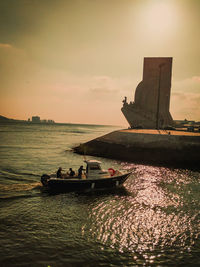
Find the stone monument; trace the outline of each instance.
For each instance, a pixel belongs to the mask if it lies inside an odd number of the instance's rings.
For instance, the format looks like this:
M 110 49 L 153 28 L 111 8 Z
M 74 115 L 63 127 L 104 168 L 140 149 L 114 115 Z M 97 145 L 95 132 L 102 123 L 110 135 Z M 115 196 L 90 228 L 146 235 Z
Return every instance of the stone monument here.
M 135 97 L 134 102 L 128 103 L 126 96 L 123 101 L 123 105 L 122 109 L 121 109 L 131 128 L 159 129 L 174 125 L 172 117 L 169 111 L 170 99 L 171 84 L 172 66 L 172 57 L 150 57 L 144 58 L 143 75 L 143 79 L 138 85 L 135 92 Z

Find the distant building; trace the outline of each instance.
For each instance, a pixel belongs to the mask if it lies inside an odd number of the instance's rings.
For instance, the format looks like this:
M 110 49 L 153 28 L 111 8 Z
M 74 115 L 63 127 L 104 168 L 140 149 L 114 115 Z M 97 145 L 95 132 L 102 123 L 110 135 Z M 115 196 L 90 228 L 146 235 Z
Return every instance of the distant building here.
M 46 122 L 51 123 L 56 123 L 52 120 L 49 120 Z
M 32 122 L 35 123 L 40 123 L 41 121 L 40 122 L 40 117 L 38 116 L 32 116 Z
M 51 123 L 55 123 L 55 121 L 53 120 L 48 119 L 47 121 L 47 119 L 43 119 L 41 120 L 39 116 L 32 116 L 32 120 L 28 119 L 28 122 L 35 123 L 48 123 L 46 124 Z

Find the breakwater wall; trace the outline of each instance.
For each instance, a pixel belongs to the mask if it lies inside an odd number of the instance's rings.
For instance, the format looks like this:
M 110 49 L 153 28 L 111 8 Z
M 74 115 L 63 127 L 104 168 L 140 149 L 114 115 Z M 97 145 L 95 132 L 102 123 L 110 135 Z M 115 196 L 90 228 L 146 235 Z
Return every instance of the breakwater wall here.
M 184 167 L 189 167 L 200 168 L 200 133 L 193 133 L 177 131 L 149 130 L 118 130 L 120 131 L 115 131 L 87 142 L 74 148 L 75 153 L 104 157 L 139 163 L 157 165 Z

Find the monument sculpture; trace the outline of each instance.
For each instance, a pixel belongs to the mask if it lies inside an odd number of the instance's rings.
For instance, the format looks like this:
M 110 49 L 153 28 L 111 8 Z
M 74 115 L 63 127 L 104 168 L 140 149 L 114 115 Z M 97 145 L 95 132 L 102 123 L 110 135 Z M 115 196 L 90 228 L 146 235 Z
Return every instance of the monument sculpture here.
M 159 129 L 174 125 L 172 117 L 169 111 L 170 99 L 171 86 L 172 64 L 172 57 L 150 57 L 144 58 L 143 75 L 143 79 L 138 85 L 135 92 L 135 97 L 134 102 L 127 103 L 127 96 L 123 101 L 123 105 L 122 109 L 121 109 L 131 128 Z

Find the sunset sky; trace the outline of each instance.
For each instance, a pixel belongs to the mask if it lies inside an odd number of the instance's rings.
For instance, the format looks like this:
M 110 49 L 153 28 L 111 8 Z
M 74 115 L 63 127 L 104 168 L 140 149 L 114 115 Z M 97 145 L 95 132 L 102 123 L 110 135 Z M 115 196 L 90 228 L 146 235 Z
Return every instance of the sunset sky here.
M 135 89 L 142 78 L 144 57 L 173 57 L 173 70 L 170 111 L 174 119 L 184 119 L 200 121 L 200 0 L 15 0 L 0 0 L 0 115 L 17 119 L 27 119 L 37 114 L 43 119 L 52 119 L 57 122 L 86 123 L 120 125 L 128 125 L 120 109 L 124 96 L 128 96 L 128 101 L 133 101 Z

